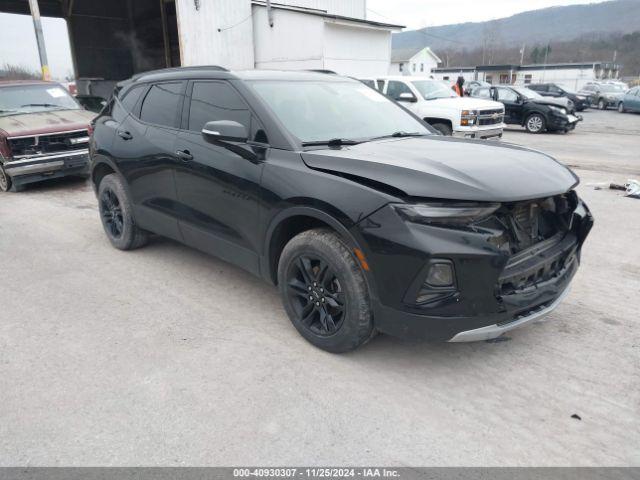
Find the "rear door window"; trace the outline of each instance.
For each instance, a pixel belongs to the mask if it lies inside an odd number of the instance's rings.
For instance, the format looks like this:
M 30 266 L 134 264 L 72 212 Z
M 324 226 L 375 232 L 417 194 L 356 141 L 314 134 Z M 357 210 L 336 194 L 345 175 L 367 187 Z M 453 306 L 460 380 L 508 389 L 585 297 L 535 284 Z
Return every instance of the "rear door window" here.
M 502 88 L 498 88 L 497 90 L 498 94 L 498 100 L 501 101 L 512 102 L 516 102 L 518 98 L 518 96 L 516 93 L 509 89 Z
M 156 125 L 175 128 L 176 126 L 178 108 L 183 92 L 184 82 L 172 82 L 153 85 L 148 92 L 143 101 L 141 108 L 140 119 L 145 122 Z

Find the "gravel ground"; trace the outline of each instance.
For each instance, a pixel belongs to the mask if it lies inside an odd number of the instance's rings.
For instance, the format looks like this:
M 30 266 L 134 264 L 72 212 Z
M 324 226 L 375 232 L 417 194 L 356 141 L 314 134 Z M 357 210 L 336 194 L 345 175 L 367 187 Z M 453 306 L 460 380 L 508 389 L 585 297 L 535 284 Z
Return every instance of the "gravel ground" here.
M 142 250 L 126 253 L 111 248 L 102 232 L 92 191 L 86 183 L 69 180 L 35 186 L 22 193 L 0 195 L 0 248 L 4 275 L 0 325 L 0 465 L 322 465 L 465 466 L 640 465 L 640 222 L 640 201 L 623 197 L 622 193 L 589 185 L 640 177 L 640 115 L 588 111 L 578 130 L 566 135 L 529 135 L 516 130 L 507 132 L 504 140 L 544 150 L 576 168 L 583 181 L 579 191 L 595 215 L 596 225 L 585 247 L 582 266 L 568 298 L 547 320 L 510 333 L 507 342 L 466 344 L 422 344 L 380 336 L 358 352 L 334 356 L 313 348 L 299 336 L 283 313 L 276 290 L 229 264 L 169 241 L 157 241 Z

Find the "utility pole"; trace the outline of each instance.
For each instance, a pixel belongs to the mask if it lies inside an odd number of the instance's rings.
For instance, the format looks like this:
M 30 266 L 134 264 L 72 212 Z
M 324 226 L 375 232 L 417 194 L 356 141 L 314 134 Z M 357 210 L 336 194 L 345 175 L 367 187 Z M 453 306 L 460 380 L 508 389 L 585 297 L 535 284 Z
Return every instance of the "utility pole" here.
M 524 57 L 525 53 L 526 44 L 523 44 L 522 48 L 520 52 L 521 54 L 521 58 L 520 65 L 523 65 L 524 61 Z
M 39 9 L 38 0 L 29 0 L 29 6 L 33 20 L 41 67 L 43 80 L 48 81 L 50 80 L 50 75 L 46 51 Z

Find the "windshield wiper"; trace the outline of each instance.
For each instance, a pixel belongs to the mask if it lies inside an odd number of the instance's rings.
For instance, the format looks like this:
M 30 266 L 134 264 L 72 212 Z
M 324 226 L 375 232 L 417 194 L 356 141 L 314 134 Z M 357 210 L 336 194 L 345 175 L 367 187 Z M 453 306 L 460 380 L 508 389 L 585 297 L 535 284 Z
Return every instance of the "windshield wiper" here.
M 0 113 L 6 113 L 17 112 L 17 110 L 7 109 L 0 109 Z
M 410 132 L 398 131 L 391 134 L 371 138 L 371 139 L 367 141 L 373 141 L 388 138 L 397 138 L 416 137 L 420 137 L 428 135 L 429 134 L 417 132 Z
M 341 138 L 336 138 L 328 140 L 310 141 L 301 143 L 303 147 L 310 146 L 322 146 L 326 145 L 330 147 L 339 147 L 345 145 L 356 145 L 363 142 L 354 140 Z
M 32 104 L 27 104 L 21 105 L 21 109 L 23 107 L 50 107 L 65 108 L 61 105 L 46 103 L 30 103 Z

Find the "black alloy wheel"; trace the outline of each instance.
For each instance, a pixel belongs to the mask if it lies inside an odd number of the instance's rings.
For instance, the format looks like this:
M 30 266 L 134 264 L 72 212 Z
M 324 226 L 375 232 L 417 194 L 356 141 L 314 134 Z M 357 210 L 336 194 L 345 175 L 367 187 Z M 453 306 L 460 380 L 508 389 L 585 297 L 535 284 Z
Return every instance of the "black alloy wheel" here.
M 327 229 L 315 229 L 302 232 L 290 240 L 283 250 L 278 263 L 278 283 L 283 305 L 291 322 L 301 335 L 314 346 L 333 353 L 340 353 L 353 350 L 366 343 L 376 334 L 369 292 L 362 267 L 354 255 L 354 250 L 336 233 Z
M 102 179 L 98 187 L 98 202 L 100 218 L 106 235 L 113 246 L 121 250 L 130 250 L 139 248 L 148 242 L 148 233 L 137 226 L 133 217 L 133 209 L 122 179 L 116 174 L 109 174 Z
M 124 230 L 124 222 L 122 208 L 119 200 L 116 194 L 109 188 L 105 188 L 100 195 L 99 204 L 99 208 L 103 223 L 107 231 L 114 239 L 118 239 L 122 237 Z
M 325 260 L 312 255 L 302 255 L 290 266 L 287 278 L 287 285 L 289 300 L 301 322 L 311 332 L 320 336 L 330 336 L 337 332 L 342 326 L 345 314 L 344 308 L 345 296 L 341 283 L 334 271 Z

